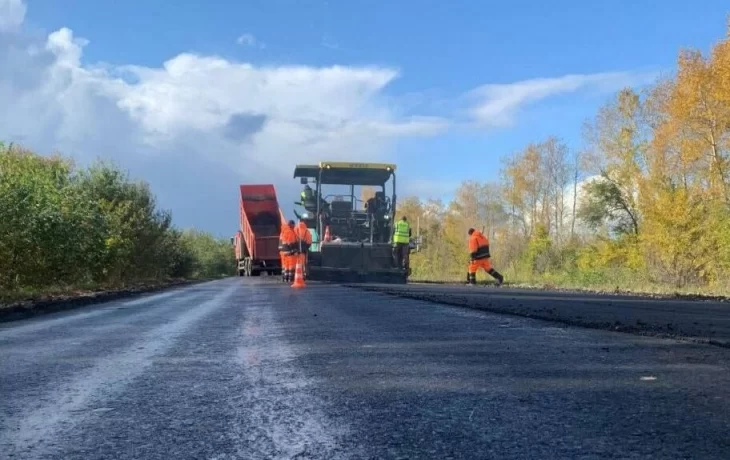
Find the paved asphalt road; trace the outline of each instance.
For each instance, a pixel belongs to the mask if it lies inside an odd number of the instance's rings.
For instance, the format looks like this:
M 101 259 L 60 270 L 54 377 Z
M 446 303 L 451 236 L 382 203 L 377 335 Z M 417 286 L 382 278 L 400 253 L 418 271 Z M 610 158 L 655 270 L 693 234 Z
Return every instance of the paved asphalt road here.
M 0 458 L 116 459 L 417 458 L 532 458 L 536 459 L 603 458 L 730 459 L 730 349 L 581 328 L 333 286 L 313 285 L 299 291 L 262 279 L 231 279 L 0 325 Z
M 652 334 L 670 337 L 678 337 L 730 347 L 730 302 L 724 301 L 661 299 L 644 296 L 614 295 L 558 291 L 543 291 L 502 287 L 498 289 L 492 286 L 470 286 L 426 284 L 388 285 L 361 285 L 362 289 L 387 293 L 403 297 L 449 303 L 494 312 L 515 314 L 521 316 L 562 321 L 568 324 Z

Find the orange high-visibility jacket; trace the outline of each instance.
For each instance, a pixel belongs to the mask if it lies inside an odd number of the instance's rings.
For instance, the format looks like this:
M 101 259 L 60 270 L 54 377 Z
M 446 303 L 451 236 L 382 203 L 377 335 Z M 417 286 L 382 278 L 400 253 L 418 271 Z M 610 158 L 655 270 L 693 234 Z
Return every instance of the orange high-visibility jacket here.
M 288 225 L 283 225 L 282 228 L 279 239 L 279 251 L 286 254 L 292 254 L 298 251 L 298 242 L 296 234 Z
M 482 259 L 490 257 L 489 246 L 489 240 L 482 233 L 477 230 L 475 230 L 469 238 L 469 250 L 471 259 L 474 260 Z
M 307 227 L 305 223 L 300 221 L 295 229 L 296 234 L 298 238 L 308 245 L 312 245 L 312 236 L 310 231 Z

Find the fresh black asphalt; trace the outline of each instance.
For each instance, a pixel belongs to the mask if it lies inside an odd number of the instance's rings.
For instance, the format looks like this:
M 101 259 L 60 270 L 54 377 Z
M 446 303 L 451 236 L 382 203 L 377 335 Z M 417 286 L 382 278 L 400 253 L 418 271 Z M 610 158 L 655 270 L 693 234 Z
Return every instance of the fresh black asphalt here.
M 403 285 L 352 285 L 361 289 L 419 300 L 426 300 L 493 312 L 562 322 L 567 324 L 647 335 L 686 339 L 730 348 L 730 302 L 726 300 L 684 299 L 661 298 L 637 295 L 620 295 L 562 291 L 543 291 L 502 287 L 425 284 Z
M 559 323 L 503 315 L 338 286 L 312 284 L 298 291 L 268 279 L 236 278 L 196 285 L 130 300 L 117 301 L 0 325 L 0 459 L 181 459 L 496 458 L 566 459 L 641 458 L 730 459 L 730 350 L 708 345 L 568 326 Z M 548 301 L 562 306 L 560 296 Z

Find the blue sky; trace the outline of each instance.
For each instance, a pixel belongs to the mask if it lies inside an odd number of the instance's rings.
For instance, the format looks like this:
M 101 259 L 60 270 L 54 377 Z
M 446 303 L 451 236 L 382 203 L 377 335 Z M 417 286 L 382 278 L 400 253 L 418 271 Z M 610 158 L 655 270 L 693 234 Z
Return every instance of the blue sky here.
M 195 225 L 224 235 L 232 232 L 236 222 L 236 182 L 275 182 L 281 194 L 294 194 L 298 183 L 289 180 L 292 164 L 340 156 L 349 158 L 383 159 L 399 163 L 399 183 L 407 192 L 448 197 L 454 186 L 464 179 L 496 179 L 502 155 L 552 134 L 564 138 L 574 149 L 580 146 L 581 123 L 620 86 L 646 84 L 658 72 L 672 72 L 679 47 L 707 49 L 725 35 L 728 1 L 704 0 L 701 8 L 684 1 L 475 1 L 231 1 L 196 1 L 128 0 L 120 3 L 91 0 L 0 0 L 0 46 L 16 51 L 0 53 L 0 90 L 13 91 L 18 111 L 33 121 L 42 113 L 57 113 L 44 129 L 13 123 L 0 129 L 0 139 L 16 138 L 43 151 L 58 149 L 83 161 L 98 155 L 111 157 L 151 184 L 180 226 Z M 53 91 L 36 89 L 34 105 L 18 95 L 6 70 L 21 49 L 44 44 L 55 60 L 52 65 L 32 55 L 23 66 L 40 76 L 66 61 L 64 83 L 49 85 L 65 97 L 53 98 Z M 215 129 L 240 111 L 244 131 L 234 143 Z M 337 65 L 343 71 L 324 75 L 322 70 Z M 126 85 L 113 80 L 125 73 Z M 88 134 L 95 122 L 104 125 Z M 107 74 L 94 73 L 102 64 Z M 19 20 L 18 5 L 26 8 Z M 170 92 L 176 99 L 159 98 Z

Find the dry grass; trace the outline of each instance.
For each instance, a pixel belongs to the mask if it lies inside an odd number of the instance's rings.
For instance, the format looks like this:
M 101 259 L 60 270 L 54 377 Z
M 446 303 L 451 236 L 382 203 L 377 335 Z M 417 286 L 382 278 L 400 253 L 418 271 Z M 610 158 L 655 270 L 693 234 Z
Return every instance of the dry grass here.
M 698 298 L 730 298 L 730 284 L 720 284 L 712 286 L 687 286 L 679 288 L 675 286 L 650 282 L 640 277 L 630 280 L 623 278 L 607 282 L 584 282 L 570 279 L 565 276 L 549 276 L 545 277 L 533 276 L 512 276 L 505 274 L 505 285 L 517 288 L 544 290 L 569 290 L 582 292 L 628 294 L 665 297 Z M 414 282 L 437 283 L 466 283 L 465 276 L 446 275 L 439 277 L 419 277 L 415 276 L 410 280 Z M 478 276 L 478 282 L 494 282 L 491 277 L 482 274 Z

